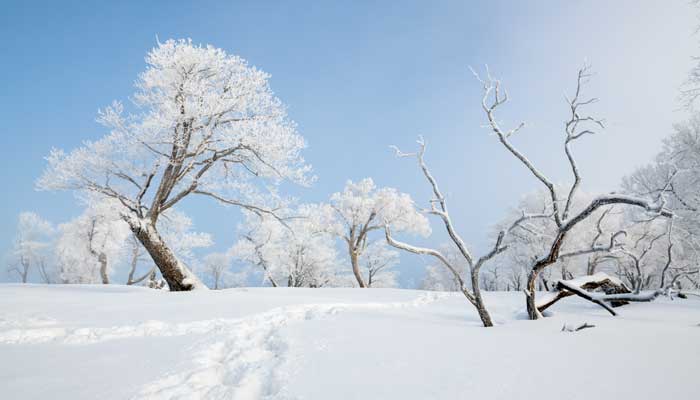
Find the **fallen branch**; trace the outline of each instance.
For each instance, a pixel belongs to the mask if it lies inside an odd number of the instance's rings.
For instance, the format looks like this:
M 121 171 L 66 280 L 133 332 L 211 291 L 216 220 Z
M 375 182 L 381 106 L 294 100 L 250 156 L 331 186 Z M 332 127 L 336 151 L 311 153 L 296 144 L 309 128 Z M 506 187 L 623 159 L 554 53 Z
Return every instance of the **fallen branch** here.
M 589 324 L 586 322 L 579 326 L 575 328 L 566 324 L 564 324 L 561 330 L 561 331 L 570 332 L 577 332 L 584 329 L 597 327 L 595 325 Z
M 618 315 L 617 314 L 610 305 L 593 294 L 588 292 L 580 287 L 574 285 L 566 281 L 561 281 L 561 280 L 557 283 L 557 287 L 561 290 L 565 289 L 579 296 L 600 306 L 614 316 Z
M 604 301 L 614 301 L 637 302 L 649 302 L 655 299 L 664 292 L 660 290 L 656 290 L 645 293 L 633 294 L 632 293 L 626 294 L 621 294 L 599 295 L 593 294 L 593 296 L 599 300 Z
M 565 281 L 561 280 L 554 286 L 558 291 L 552 296 L 542 298 L 537 307 L 540 313 L 542 312 L 561 299 L 577 294 L 573 291 L 569 290 L 564 286 L 575 286 L 581 290 L 588 291 L 599 289 L 603 290 L 606 295 L 627 294 L 631 294 L 631 291 L 619 280 L 604 273 L 600 272 L 596 274 L 584 276 L 570 280 Z M 612 299 L 605 299 L 611 302 L 611 307 L 619 307 L 628 303 L 623 299 Z M 560 282 L 565 282 L 565 285 L 560 285 Z M 591 297 L 594 294 L 590 293 Z
M 612 308 L 627 304 L 630 302 L 648 302 L 653 300 L 665 292 L 661 290 L 657 290 L 644 293 L 631 293 L 629 289 L 618 279 L 611 277 L 604 273 L 597 273 L 589 276 L 584 276 L 570 280 L 559 280 L 555 287 L 558 291 L 548 298 L 546 298 L 538 304 L 537 309 L 541 312 L 563 298 L 575 295 L 592 302 L 600 306 L 613 315 L 618 315 Z M 590 292 L 597 289 L 602 289 L 605 294 Z

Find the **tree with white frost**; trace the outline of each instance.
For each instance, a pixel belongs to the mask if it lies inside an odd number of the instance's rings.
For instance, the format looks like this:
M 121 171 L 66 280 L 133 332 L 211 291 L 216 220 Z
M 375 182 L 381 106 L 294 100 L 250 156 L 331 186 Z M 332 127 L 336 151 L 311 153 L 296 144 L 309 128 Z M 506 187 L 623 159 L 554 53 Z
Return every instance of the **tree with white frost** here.
M 596 211 L 588 218 L 572 228 L 569 238 L 562 246 L 561 253 L 556 263 L 551 267 L 540 274 L 536 285 L 538 290 L 551 290 L 550 279 L 562 279 L 567 280 L 582 275 L 592 275 L 600 263 L 613 251 L 619 250 L 626 235 L 620 213 L 607 206 Z M 507 285 L 521 291 L 523 285 L 520 281 L 524 265 L 530 265 L 549 251 L 548 245 L 557 233 L 558 227 L 549 206 L 549 194 L 545 191 L 539 190 L 522 197 L 516 208 L 509 212 L 506 218 L 495 226 L 495 230 L 502 230 L 524 215 L 540 215 L 516 226 L 505 240 L 508 250 L 499 257 L 500 263 L 507 264 L 509 270 L 503 275 L 508 280 Z M 572 208 L 582 208 L 595 197 L 579 191 Z M 561 192 L 561 187 L 554 189 Z
M 50 249 L 54 227 L 47 221 L 35 213 L 31 212 L 23 212 L 19 214 L 16 234 L 9 257 L 8 273 L 17 276 L 22 283 L 27 283 L 30 277 L 32 271 L 34 268 L 41 279 L 44 283 L 53 283 L 53 275 L 48 271 L 47 258 L 47 251 Z
M 656 247 L 661 247 L 662 258 L 667 261 L 649 261 L 649 253 L 645 257 L 650 264 L 664 265 L 658 275 L 657 285 L 662 289 L 688 282 L 693 287 L 697 287 L 700 282 L 700 270 L 697 266 L 700 262 L 700 184 L 700 115 L 694 114 L 688 121 L 674 125 L 673 133 L 664 140 L 662 149 L 653 161 L 647 165 L 639 168 L 623 180 L 623 189 L 632 195 L 664 196 L 666 200 L 666 207 L 676 214 L 668 240 L 657 240 Z M 641 220 L 640 227 L 642 232 L 653 231 L 655 225 L 668 225 L 662 221 L 652 221 L 647 218 L 636 218 Z
M 428 290 L 461 292 L 462 288 L 461 285 L 464 284 L 470 287 L 470 283 L 468 278 L 469 268 L 459 251 L 454 245 L 444 244 L 438 249 L 448 261 L 456 273 L 456 275 L 449 269 L 441 265 L 429 265 L 426 267 L 425 274 L 419 285 L 420 289 Z
M 231 272 L 231 266 L 232 258 L 230 254 L 226 253 L 215 252 L 206 255 L 203 259 L 199 268 L 198 269 L 203 277 L 211 283 L 211 288 L 216 290 L 230 287 L 244 283 L 246 273 L 238 274 Z
M 360 260 L 372 241 L 370 236 L 373 232 L 381 229 L 386 224 L 390 224 L 395 232 L 415 233 L 426 236 L 430 234 L 430 228 L 426 218 L 415 209 L 413 201 L 408 194 L 402 193 L 392 188 L 377 188 L 371 178 L 366 178 L 356 183 L 348 181 L 343 191 L 335 193 L 331 196 L 330 206 L 333 210 L 336 218 L 329 227 L 330 231 L 345 242 L 353 273 L 358 284 L 362 288 L 368 287 L 367 280 L 363 274 Z
M 565 195 L 561 197 L 553 182 L 542 172 L 521 152 L 511 142 L 512 137 L 522 130 L 524 122 L 509 130 L 502 128 L 496 116 L 496 111 L 509 100 L 507 94 L 501 87 L 500 81 L 493 79 L 489 74 L 486 79 L 482 79 L 475 73 L 483 88 L 482 107 L 487 119 L 489 127 L 504 147 L 542 184 L 550 199 L 547 212 L 553 218 L 556 229 L 551 239 L 547 241 L 547 250 L 543 256 L 538 258 L 530 268 L 525 290 L 527 310 L 530 319 L 537 319 L 541 317 L 536 304 L 536 283 L 540 273 L 558 261 L 562 253 L 562 248 L 571 237 L 571 233 L 579 224 L 593 217 L 598 210 L 613 205 L 637 207 L 653 215 L 660 215 L 664 217 L 672 217 L 673 213 L 665 207 L 665 198 L 661 194 L 652 200 L 645 198 L 613 193 L 595 197 L 580 208 L 573 207 L 581 180 L 580 172 L 572 151 L 572 144 L 583 137 L 593 134 L 596 128 L 603 128 L 602 121 L 584 113 L 584 108 L 598 100 L 594 98 L 586 99 L 582 97 L 582 88 L 590 76 L 588 66 L 584 66 L 578 73 L 576 89 L 572 98 L 566 98 L 570 114 L 564 125 L 564 141 L 563 146 L 574 181 L 568 188 Z M 593 250 L 589 248 L 580 250 L 585 253 Z
M 211 253 L 204 257 L 202 269 L 205 275 L 209 275 L 211 279 L 212 285 L 214 290 L 220 289 L 220 285 L 222 285 L 224 280 L 224 275 L 230 264 L 230 259 L 225 253 Z
M 328 208 L 322 205 L 303 205 L 294 209 L 280 210 L 279 216 L 286 216 L 283 222 L 275 218 L 247 213 L 246 220 L 240 240 L 231 248 L 230 253 L 259 271 L 272 286 L 310 287 L 334 286 L 338 283 L 337 258 L 333 237 L 325 229 L 328 224 L 329 212 Z
M 241 226 L 242 232 L 239 239 L 231 248 L 228 253 L 233 257 L 245 263 L 263 276 L 263 283 L 267 280 L 273 288 L 279 286 L 275 277 L 278 273 L 273 270 L 272 262 L 276 252 L 269 250 L 276 245 L 278 229 L 283 228 L 265 218 L 262 218 L 254 214 L 246 214 L 245 221 Z M 272 240 L 274 235 L 275 241 Z
M 160 234 L 157 223 L 162 215 L 188 197 L 202 196 L 263 215 L 274 216 L 274 196 L 268 191 L 262 191 L 257 183 L 263 180 L 274 185 L 286 179 L 298 183 L 306 183 L 308 169 L 299 153 L 305 146 L 303 138 L 297 134 L 295 125 L 287 116 L 285 107 L 272 93 L 268 84 L 268 74 L 248 65 L 243 59 L 211 46 L 195 46 L 188 40 L 169 40 L 150 51 L 146 58 L 148 67 L 138 78 L 133 99 L 139 112 L 125 115 L 123 105 L 117 102 L 99 113 L 98 121 L 110 130 L 107 135 L 68 153 L 54 149 L 48 157 L 48 168 L 38 182 L 39 189 L 54 190 L 74 190 L 94 193 L 117 200 L 122 206 L 121 215 L 153 260 L 172 291 L 188 290 L 206 287 L 176 255 Z
M 446 291 L 459 291 L 459 288 L 454 284 L 454 280 L 447 270 L 437 265 L 427 265 L 424 274 L 417 288 L 423 290 Z
M 55 247 L 55 254 L 58 261 L 60 277 L 63 283 L 110 283 L 110 275 L 122 257 L 126 240 L 130 234 L 128 225 L 119 215 L 120 204 L 114 199 L 105 198 L 95 203 L 90 203 L 80 216 L 68 222 L 58 225 L 59 234 Z
M 154 265 L 139 277 L 136 273 L 139 265 L 147 261 L 148 255 L 136 236 L 132 233 L 128 238 L 125 245 L 128 262 L 129 270 L 127 277 L 126 285 L 135 285 L 146 280 L 155 272 L 156 266 Z
M 399 261 L 399 256 L 398 252 L 390 248 L 387 244 L 385 240 L 376 240 L 367 246 L 361 257 L 359 262 L 362 267 L 363 275 L 367 277 L 367 287 L 397 287 L 397 273 L 393 268 Z

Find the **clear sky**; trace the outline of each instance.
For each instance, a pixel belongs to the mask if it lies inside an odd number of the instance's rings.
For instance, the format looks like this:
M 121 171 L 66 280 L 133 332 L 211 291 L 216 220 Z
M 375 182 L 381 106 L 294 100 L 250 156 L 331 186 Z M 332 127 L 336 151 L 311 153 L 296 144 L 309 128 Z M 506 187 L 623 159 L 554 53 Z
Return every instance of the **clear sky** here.
M 680 86 L 692 64 L 692 55 L 698 55 L 697 12 L 687 0 L 455 1 L 351 1 L 338 2 L 196 1 L 45 2 L 4 0 L 0 14 L 0 110 L 1 178 L 4 190 L 1 201 L 0 252 L 9 249 L 19 211 L 35 211 L 53 222 L 64 222 L 80 213 L 71 194 L 36 192 L 33 184 L 44 168 L 43 158 L 53 146 L 68 149 L 105 134 L 94 121 L 97 109 L 132 94 L 136 75 L 145 68 L 144 56 L 158 38 L 191 38 L 194 42 L 214 45 L 241 56 L 272 75 L 271 87 L 286 104 L 310 146 L 305 154 L 319 179 L 312 189 L 292 189 L 293 193 L 310 202 L 324 201 L 347 180 L 372 176 L 377 183 L 411 193 L 418 202 L 428 201 L 429 190 L 412 161 L 395 159 L 387 147 L 392 143 L 411 150 L 416 135 L 423 134 L 429 145 L 426 158 L 451 202 L 451 211 L 464 237 L 480 249 L 485 246 L 489 227 L 524 194 L 537 188 L 537 184 L 483 127 L 479 87 L 466 67 L 488 64 L 508 89 L 512 102 L 500 113 L 505 124 L 526 120 L 529 126 L 513 141 L 554 180 L 565 183 L 570 177 L 561 151 L 566 107 L 562 96 L 573 89 L 577 68 L 587 59 L 597 73 L 588 91 L 600 99 L 595 112 L 607 120 L 608 130 L 576 146 L 586 191 L 614 191 L 621 177 L 652 157 L 673 123 L 686 117 L 675 100 Z M 192 201 L 184 205 L 198 229 L 215 234 L 216 250 L 232 245 L 238 212 Z M 416 278 L 422 260 L 404 255 L 404 284 Z M 440 233 L 426 242 L 436 244 L 445 239 Z

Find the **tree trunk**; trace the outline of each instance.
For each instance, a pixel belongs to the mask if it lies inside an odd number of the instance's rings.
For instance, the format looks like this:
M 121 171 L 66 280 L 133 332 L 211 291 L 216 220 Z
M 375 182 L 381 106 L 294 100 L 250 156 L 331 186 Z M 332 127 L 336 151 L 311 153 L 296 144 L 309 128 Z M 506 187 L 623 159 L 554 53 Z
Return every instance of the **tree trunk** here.
M 130 264 L 130 269 L 127 280 L 127 285 L 131 285 L 135 283 L 134 276 L 139 259 L 139 244 L 132 241 L 135 239 L 138 241 L 133 235 L 130 240 L 130 243 L 132 243 L 132 250 Z M 141 280 L 145 279 L 150 273 L 145 274 Z
M 485 328 L 486 327 L 492 327 L 493 323 L 486 307 L 483 301 L 478 280 L 479 280 L 479 269 L 475 268 L 471 273 L 472 289 L 474 297 L 474 305 Z
M 129 219 L 128 222 L 134 234 L 147 251 L 160 271 L 162 276 L 168 284 L 170 291 L 187 291 L 197 289 L 206 289 L 205 285 L 181 262 L 177 258 L 161 237 L 155 228 L 154 223 L 146 219 Z
M 103 284 L 109 284 L 109 277 L 107 273 L 107 265 L 108 267 L 107 257 L 105 253 L 100 253 L 98 257 L 98 260 L 100 264 L 100 274 L 102 281 Z
M 538 319 L 541 315 L 537 308 L 535 295 L 536 291 L 536 281 L 538 277 L 538 272 L 534 267 L 529 273 L 526 287 L 525 291 L 526 297 L 526 304 L 528 316 L 530 320 L 534 320 Z
M 350 251 L 350 255 L 353 273 L 361 289 L 362 288 L 366 288 L 367 286 L 362 275 L 359 265 L 358 255 L 356 251 L 355 252 L 351 247 Z

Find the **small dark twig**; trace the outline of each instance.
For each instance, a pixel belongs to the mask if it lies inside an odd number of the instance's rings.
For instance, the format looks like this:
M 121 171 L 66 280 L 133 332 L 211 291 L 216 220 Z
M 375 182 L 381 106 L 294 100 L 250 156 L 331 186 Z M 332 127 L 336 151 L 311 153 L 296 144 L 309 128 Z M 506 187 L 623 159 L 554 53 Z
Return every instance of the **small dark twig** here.
M 567 326 L 569 325 L 564 324 L 561 330 L 561 331 L 570 332 L 577 332 L 585 329 L 597 327 L 596 326 L 592 324 L 588 324 L 587 322 L 582 324 L 577 327 Z

